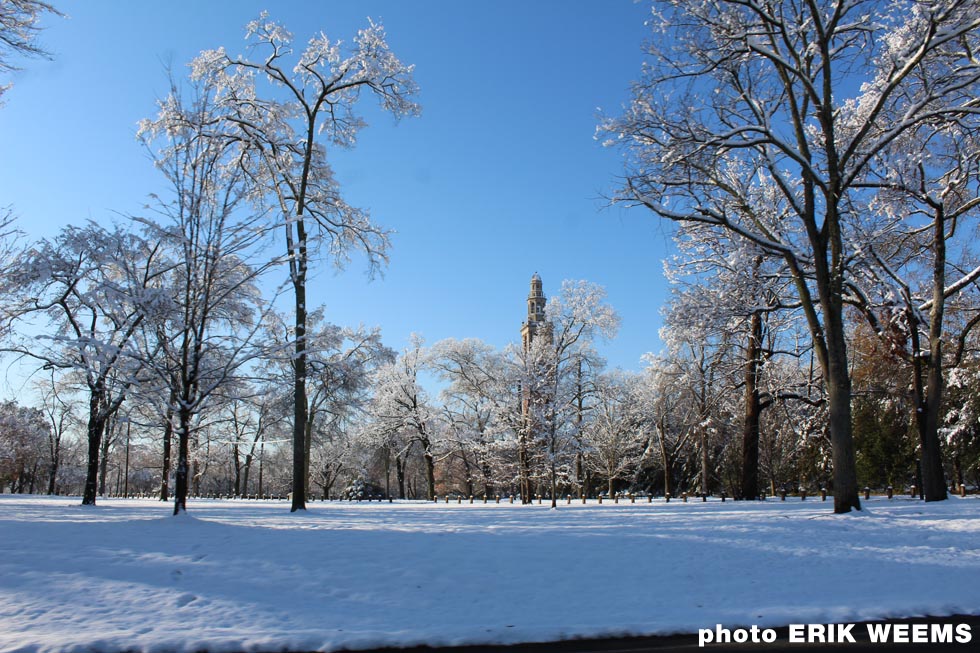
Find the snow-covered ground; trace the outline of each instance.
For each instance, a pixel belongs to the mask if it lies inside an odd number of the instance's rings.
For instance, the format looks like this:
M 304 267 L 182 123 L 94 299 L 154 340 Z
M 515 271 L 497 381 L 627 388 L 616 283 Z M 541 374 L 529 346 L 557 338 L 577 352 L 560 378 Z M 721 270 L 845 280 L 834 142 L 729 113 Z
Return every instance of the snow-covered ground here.
M 687 632 L 720 624 L 765 626 L 813 622 L 846 622 L 883 617 L 980 612 L 980 499 L 969 498 L 928 505 L 907 499 L 873 498 L 862 515 L 833 516 L 830 501 L 712 502 L 563 505 L 555 512 L 544 506 L 395 503 L 312 503 L 306 514 L 290 514 L 286 502 L 193 501 L 188 516 L 169 517 L 170 506 L 149 500 L 104 500 L 95 508 L 81 508 L 77 499 L 1 495 L 0 500 L 0 651 L 72 651 L 321 650 L 396 645 L 539 641 L 582 636 Z

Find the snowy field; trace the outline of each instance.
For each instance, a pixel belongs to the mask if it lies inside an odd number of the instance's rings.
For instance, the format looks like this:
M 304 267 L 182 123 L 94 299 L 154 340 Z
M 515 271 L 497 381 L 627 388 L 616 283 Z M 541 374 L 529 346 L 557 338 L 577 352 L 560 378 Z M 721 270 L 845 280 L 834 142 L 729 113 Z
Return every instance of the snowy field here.
M 290 514 L 286 502 L 193 501 L 190 516 L 169 517 L 171 506 L 150 500 L 103 500 L 97 508 L 82 508 L 78 499 L 0 495 L 0 651 L 220 651 L 325 650 L 393 645 L 531 642 L 583 636 L 692 632 L 715 624 L 775 626 L 793 622 L 845 622 L 886 617 L 980 612 L 980 499 L 970 498 L 929 505 L 907 499 L 872 498 L 864 515 L 833 516 L 830 501 L 664 503 L 540 506 L 400 503 L 384 504 L 312 503 L 306 514 Z

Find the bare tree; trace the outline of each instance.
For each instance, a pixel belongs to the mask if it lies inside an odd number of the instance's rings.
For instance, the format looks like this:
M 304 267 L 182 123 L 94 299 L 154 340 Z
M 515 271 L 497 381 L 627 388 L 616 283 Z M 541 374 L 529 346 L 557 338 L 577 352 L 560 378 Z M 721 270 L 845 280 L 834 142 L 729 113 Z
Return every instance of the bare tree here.
M 331 41 L 321 31 L 297 57 L 291 49 L 292 34 L 263 14 L 247 26 L 247 36 L 254 59 L 228 56 L 223 49 L 202 52 L 193 65 L 193 77 L 214 79 L 219 88 L 224 119 L 237 128 L 237 142 L 249 149 L 251 174 L 259 196 L 275 207 L 286 244 L 286 255 L 295 302 L 294 357 L 293 489 L 291 511 L 305 509 L 307 413 L 307 280 L 311 262 L 325 244 L 330 258 L 338 265 L 346 263 L 352 250 L 365 253 L 372 272 L 387 261 L 388 234 L 371 222 L 366 212 L 345 203 L 326 157 L 326 146 L 317 136 L 324 133 L 327 142 L 340 147 L 352 147 L 364 121 L 353 111 L 362 93 L 375 96 L 383 109 L 397 117 L 417 114 L 420 108 L 411 99 L 417 91 L 410 66 L 402 64 L 388 48 L 382 26 L 373 22 L 357 33 L 348 52 L 341 42 Z
M 164 271 L 159 254 L 160 247 L 118 227 L 108 230 L 94 224 L 83 227 L 67 227 L 52 241 L 43 241 L 26 253 L 13 279 L 21 291 L 12 313 L 14 320 L 25 321 L 37 316 L 48 316 L 51 331 L 40 339 L 31 338 L 13 346 L 11 350 L 39 361 L 46 367 L 73 371 L 88 394 L 88 466 L 83 505 L 94 505 L 96 500 L 100 453 L 107 422 L 117 411 L 144 368 L 135 347 L 135 337 L 143 321 L 169 304 L 168 295 L 157 288 L 157 281 Z
M 229 382 L 243 364 L 259 355 L 253 340 L 261 326 L 265 303 L 257 286 L 260 276 L 273 263 L 258 263 L 259 245 L 264 239 L 263 217 L 245 209 L 243 199 L 250 190 L 242 153 L 216 107 L 219 91 L 212 78 L 203 78 L 192 85 L 189 99 L 172 78 L 170 94 L 161 102 L 158 117 L 141 123 L 139 136 L 170 184 L 170 194 L 159 200 L 158 218 L 140 220 L 151 239 L 162 244 L 174 261 L 163 282 L 171 291 L 174 311 L 153 324 L 158 337 L 154 351 L 148 352 L 147 369 L 155 371 L 174 399 L 169 410 L 174 415 L 178 447 L 175 483 L 175 516 L 186 509 L 189 466 L 188 449 L 193 421 L 216 391 Z
M 980 210 L 980 130 L 971 133 L 961 122 L 939 130 L 931 128 L 907 134 L 879 155 L 883 162 L 878 192 L 867 207 L 879 220 L 868 233 L 864 250 L 867 258 L 867 284 L 854 284 L 855 301 L 880 339 L 884 341 L 891 352 L 909 363 L 912 401 L 912 419 L 919 437 L 924 499 L 929 502 L 947 498 L 939 429 L 942 419 L 945 368 L 958 366 L 962 361 L 967 337 L 979 323 L 977 281 L 980 277 L 980 264 L 970 244 L 977 237 L 977 229 L 971 223 Z M 948 320 L 947 309 L 954 308 L 954 320 Z
M 848 367 L 844 313 L 850 262 L 861 245 L 854 227 L 862 221 L 861 200 L 881 152 L 904 134 L 974 118 L 980 72 L 974 58 L 980 15 L 976 1 L 921 2 L 916 0 L 807 2 L 802 0 L 700 0 L 693 2 L 676 0 L 657 2 L 653 23 L 658 34 L 649 47 L 650 61 L 623 117 L 606 122 L 603 128 L 625 147 L 630 161 L 622 196 L 668 219 L 720 227 L 760 246 L 768 255 L 782 259 L 792 276 L 825 380 L 834 463 L 834 510 L 841 513 L 860 508 L 850 417 L 851 384 Z

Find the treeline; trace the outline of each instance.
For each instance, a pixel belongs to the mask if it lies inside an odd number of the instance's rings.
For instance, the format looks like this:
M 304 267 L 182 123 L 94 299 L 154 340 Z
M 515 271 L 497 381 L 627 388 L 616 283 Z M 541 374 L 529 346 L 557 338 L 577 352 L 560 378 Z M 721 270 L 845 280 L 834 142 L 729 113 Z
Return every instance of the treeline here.
M 677 285 L 662 335 L 669 345 L 638 373 L 609 370 L 594 348 L 598 340 L 614 336 L 618 320 L 599 287 L 585 282 L 566 282 L 546 307 L 552 339 L 537 339 L 527 351 L 517 343 L 500 350 L 476 339 L 446 340 L 427 346 L 419 336 L 399 354 L 384 346 L 378 330 L 348 329 L 326 323 L 317 311 L 311 323 L 306 486 L 309 497 L 340 498 L 357 481 L 393 498 L 432 499 L 435 495 L 545 497 L 613 495 L 617 493 L 706 494 L 746 498 L 783 491 L 834 492 L 826 394 L 795 309 L 763 314 L 758 346 L 749 336 L 761 323 L 750 315 L 726 318 L 716 330 L 719 304 L 697 304 L 689 293 L 701 294 L 707 285 Z M 269 313 L 259 331 L 264 353 L 218 383 L 204 409 L 195 416 L 188 443 L 189 495 L 284 496 L 292 489 L 292 408 L 288 330 L 280 316 Z M 855 313 L 848 340 L 855 364 L 854 430 L 859 484 L 875 489 L 921 487 L 909 363 L 866 328 Z M 37 378 L 38 408 L 25 408 L 9 402 L 0 407 L 5 457 L 0 475 L 5 491 L 82 493 L 85 480 L 85 416 L 72 373 Z M 167 462 L 175 436 L 168 388 L 144 376 L 106 423 L 96 476 L 98 494 L 172 494 L 174 472 Z M 942 414 L 946 474 L 953 484 L 980 485 L 980 441 L 978 360 L 974 358 L 946 371 L 948 388 Z

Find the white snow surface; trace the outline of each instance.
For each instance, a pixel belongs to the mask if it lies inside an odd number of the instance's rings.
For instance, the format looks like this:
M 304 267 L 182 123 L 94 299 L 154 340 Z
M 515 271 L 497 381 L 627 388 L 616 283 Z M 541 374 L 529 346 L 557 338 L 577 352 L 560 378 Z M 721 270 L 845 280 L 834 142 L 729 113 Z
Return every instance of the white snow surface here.
M 871 498 L 862 514 L 832 515 L 830 501 L 707 502 L 563 504 L 553 511 L 546 505 L 311 502 L 308 511 L 289 514 L 287 502 L 191 500 L 189 515 L 170 517 L 171 505 L 151 500 L 100 500 L 98 507 L 80 507 L 78 499 L 0 495 L 0 651 L 307 651 L 399 645 L 533 642 L 578 637 L 691 632 L 717 624 L 773 626 L 791 623 L 847 623 L 871 618 L 980 613 L 980 500 L 974 497 L 927 504 L 907 499 Z

